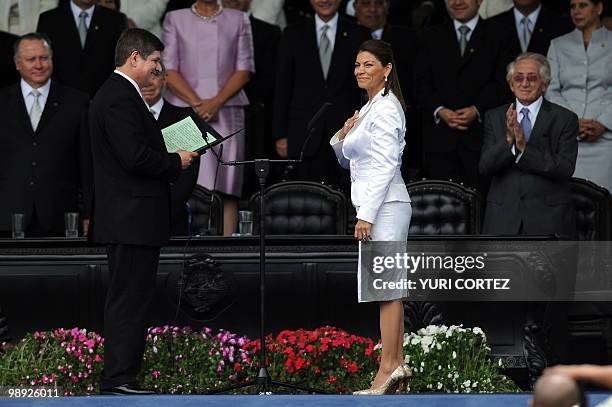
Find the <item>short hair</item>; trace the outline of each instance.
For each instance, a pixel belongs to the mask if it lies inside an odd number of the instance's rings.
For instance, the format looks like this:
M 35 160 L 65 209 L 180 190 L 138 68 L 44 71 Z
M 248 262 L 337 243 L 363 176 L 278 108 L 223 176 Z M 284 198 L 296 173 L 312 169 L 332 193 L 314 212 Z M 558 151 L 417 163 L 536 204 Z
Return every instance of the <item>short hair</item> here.
M 539 74 L 540 78 L 544 83 L 547 87 L 551 81 L 551 68 L 547 58 L 540 54 L 532 52 L 525 52 L 516 57 L 516 59 L 510 63 L 507 67 L 507 71 L 506 80 L 510 81 L 513 76 L 514 76 L 516 64 L 521 61 L 526 60 L 531 60 L 535 61 L 540 64 Z
M 147 58 L 156 51 L 164 51 L 164 45 L 158 37 L 146 30 L 137 28 L 133 28 L 131 29 L 126 29 L 121 35 L 117 43 L 115 50 L 115 66 L 117 67 L 122 66 L 134 51 L 138 52 L 145 60 Z
M 37 40 L 43 42 L 45 46 L 49 51 L 52 56 L 53 53 L 50 40 L 48 36 L 43 33 L 33 32 L 21 36 L 17 39 L 13 45 L 13 53 L 15 58 L 19 52 L 20 46 L 22 41 L 27 40 Z

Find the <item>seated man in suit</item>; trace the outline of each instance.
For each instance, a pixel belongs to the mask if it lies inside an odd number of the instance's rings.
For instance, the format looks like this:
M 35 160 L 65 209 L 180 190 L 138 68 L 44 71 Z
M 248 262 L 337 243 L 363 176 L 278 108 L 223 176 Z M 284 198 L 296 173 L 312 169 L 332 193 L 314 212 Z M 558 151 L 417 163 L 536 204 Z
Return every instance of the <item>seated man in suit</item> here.
M 14 61 L 21 78 L 19 82 L 0 91 L 0 121 L 2 128 L 0 135 L 0 213 L 0 234 L 11 234 L 11 213 L 24 213 L 26 236 L 64 236 L 64 212 L 80 212 L 83 219 L 88 219 L 90 210 L 92 175 L 90 146 L 87 125 L 88 98 L 86 94 L 60 85 L 50 78 L 53 71 L 52 51 L 49 40 L 43 35 L 35 33 L 23 35 L 15 45 Z M 84 220 L 84 233 L 87 233 L 88 220 Z M 83 205 L 79 204 L 79 195 L 82 195 Z
M 544 93 L 551 80 L 549 63 L 543 55 L 532 53 L 520 54 L 508 67 L 507 80 L 515 96 L 515 103 L 504 105 L 489 111 L 485 117 L 484 141 L 479 168 L 482 173 L 493 178 L 488 196 L 483 229 L 484 234 L 512 235 L 517 234 L 557 235 L 571 239 L 575 233 L 575 223 L 570 186 L 570 180 L 574 171 L 577 156 L 578 118 L 574 113 L 543 98 Z
M 543 7 L 540 0 L 514 0 L 514 5 L 511 9 L 492 18 L 491 21 L 500 25 L 501 28 L 507 30 L 510 40 L 510 47 L 512 51 L 511 57 L 513 58 L 523 52 L 535 52 L 543 55 L 547 55 L 551 40 L 564 34 L 574 29 L 570 20 L 562 17 L 551 11 Z
M 95 0 L 71 0 L 66 4 L 61 4 L 57 7 L 41 14 L 38 23 L 37 31 L 46 34 L 50 38 L 55 50 L 54 60 L 55 64 L 54 79 L 65 85 L 88 93 L 91 99 L 114 70 L 114 59 L 115 47 L 119 37 L 127 24 L 125 15 L 97 5 Z
M 189 116 L 191 116 L 201 129 L 210 127 L 189 107 L 178 107 L 169 103 L 162 96 L 166 86 L 166 71 L 162 64 L 161 73 L 153 79 L 151 85 L 142 88 L 141 91 L 143 97 L 149 106 L 151 112 L 157 121 L 160 129 L 167 127 Z M 190 198 L 197 180 L 200 162 L 199 156 L 193 160 L 191 167 L 181 172 L 178 178 L 171 186 L 171 236 L 187 236 L 191 234 L 188 209 L 186 205 L 189 198 Z

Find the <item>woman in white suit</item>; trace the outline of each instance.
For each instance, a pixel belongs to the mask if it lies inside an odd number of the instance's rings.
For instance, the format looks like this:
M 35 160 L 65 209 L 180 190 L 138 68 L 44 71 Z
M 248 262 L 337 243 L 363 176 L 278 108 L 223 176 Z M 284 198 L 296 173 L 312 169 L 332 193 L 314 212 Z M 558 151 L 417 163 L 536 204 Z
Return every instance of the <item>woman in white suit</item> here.
M 360 241 L 360 254 L 363 242 L 368 240 L 398 242 L 405 251 L 411 215 L 410 199 L 400 169 L 405 143 L 404 139 L 406 127 L 403 102 L 391 47 L 385 42 L 378 40 L 369 40 L 362 44 L 357 55 L 354 71 L 358 86 L 367 92 L 368 102 L 352 117 L 347 120 L 343 128 L 336 133 L 330 142 L 341 165 L 351 171 L 351 200 L 357 211 L 357 221 L 355 229 L 355 238 Z M 382 344 L 382 354 L 380 367 L 370 389 L 359 392 L 355 394 L 385 394 L 394 393 L 399 384 L 406 381 L 410 375 L 409 369 L 404 365 L 403 352 L 403 307 L 402 300 L 406 295 L 405 291 L 378 292 L 376 300 L 363 295 L 369 290 L 362 289 L 362 273 L 372 273 L 371 269 L 362 271 L 360 261 L 358 265 L 359 302 L 380 301 L 380 324 Z
M 608 31 L 602 24 L 600 16 L 603 10 L 603 0 L 571 0 L 571 17 L 576 27 L 574 31 L 553 40 L 549 49 L 548 56 L 551 66 L 551 82 L 546 94 L 548 100 L 565 107 L 577 114 L 580 119 L 579 142 L 578 154 L 574 176 L 590 180 L 612 192 L 612 69 L 612 32 Z

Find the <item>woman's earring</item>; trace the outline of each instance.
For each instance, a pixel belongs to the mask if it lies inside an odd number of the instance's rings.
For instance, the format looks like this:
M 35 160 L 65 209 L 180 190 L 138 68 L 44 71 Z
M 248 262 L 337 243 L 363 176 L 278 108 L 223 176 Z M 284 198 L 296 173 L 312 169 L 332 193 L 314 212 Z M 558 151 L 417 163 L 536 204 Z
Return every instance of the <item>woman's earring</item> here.
M 388 78 L 386 75 L 385 77 L 385 82 L 389 81 L 388 80 Z

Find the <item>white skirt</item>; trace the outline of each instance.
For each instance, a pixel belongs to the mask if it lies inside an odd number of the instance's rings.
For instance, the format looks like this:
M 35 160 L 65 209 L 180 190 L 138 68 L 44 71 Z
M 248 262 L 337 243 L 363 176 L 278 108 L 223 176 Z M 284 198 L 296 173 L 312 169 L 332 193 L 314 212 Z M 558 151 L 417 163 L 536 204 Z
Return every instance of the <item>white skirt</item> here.
M 371 233 L 373 241 L 400 242 L 393 245 L 393 250 L 401 250 L 405 252 L 407 248 L 407 240 L 412 210 L 410 202 L 403 202 L 395 201 L 384 203 L 380 208 L 373 224 Z M 391 290 L 377 291 L 375 296 L 371 295 L 371 291 L 363 286 L 364 282 L 371 279 L 363 278 L 362 273 L 374 274 L 372 270 L 362 270 L 361 261 L 362 242 L 359 242 L 359 248 L 358 271 L 357 275 L 358 283 L 358 302 L 389 301 L 401 299 L 407 297 L 407 290 Z M 406 278 L 406 269 L 402 273 L 392 277 L 386 276 L 385 279 L 396 281 Z

